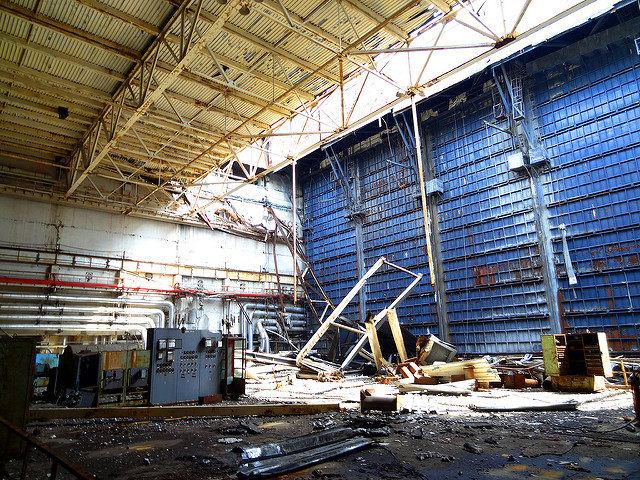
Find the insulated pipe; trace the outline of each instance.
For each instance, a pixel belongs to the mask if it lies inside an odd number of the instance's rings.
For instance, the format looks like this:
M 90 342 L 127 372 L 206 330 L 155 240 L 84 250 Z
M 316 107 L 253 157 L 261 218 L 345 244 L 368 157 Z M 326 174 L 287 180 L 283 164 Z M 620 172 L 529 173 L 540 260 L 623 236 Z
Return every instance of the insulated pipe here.
M 252 316 L 258 316 L 262 318 L 271 319 L 277 319 L 279 318 L 277 314 L 276 313 L 255 311 Z M 298 319 L 296 320 L 301 321 L 305 321 L 306 324 L 305 315 L 301 314 L 286 314 L 286 317 Z
M 308 321 L 304 320 L 301 320 L 297 319 L 295 320 L 289 320 L 288 319 L 287 324 L 292 325 L 306 325 Z M 277 319 L 272 317 L 266 317 L 260 316 L 265 323 L 274 324 L 278 323 Z
M 131 308 L 107 307 L 60 306 L 42 305 L 0 305 L 0 310 L 23 311 L 51 311 L 58 312 L 61 316 L 65 311 L 76 312 L 85 312 L 97 314 L 110 314 L 110 313 L 122 315 L 127 317 L 134 316 L 157 316 L 158 320 L 155 326 L 165 325 L 165 315 L 163 311 L 159 309 Z
M 155 328 L 157 325 L 149 317 L 131 317 L 123 316 L 116 318 L 109 316 L 59 316 L 53 315 L 49 316 L 41 315 L 0 315 L 0 321 L 7 321 L 11 322 L 18 321 L 25 321 L 30 322 L 36 329 L 40 326 L 36 322 L 58 322 L 58 323 L 70 321 L 71 322 L 90 322 L 109 325 L 131 325 L 144 326 L 144 328 Z M 124 321 L 128 318 L 135 319 L 132 321 Z M 0 323 L 0 328 L 3 326 Z
M 253 351 L 253 324 L 251 323 L 245 318 L 246 330 L 247 347 L 247 351 Z
M 38 300 L 68 302 L 93 303 L 116 303 L 134 305 L 145 305 L 156 306 L 160 305 L 168 308 L 168 318 L 163 327 L 170 327 L 175 326 L 175 307 L 171 301 L 165 300 L 146 300 L 126 298 L 81 297 L 79 296 L 64 296 L 37 294 L 16 294 L 0 293 L 0 299 L 25 300 Z
M 292 327 L 306 327 L 307 323 L 303 320 L 294 320 L 290 322 L 286 329 L 288 329 Z M 278 325 L 278 324 L 274 319 L 270 319 L 266 318 L 268 319 L 263 319 L 263 324 L 268 325 Z
M 262 323 L 259 317 L 254 321 L 256 321 L 256 326 L 258 330 L 260 337 L 260 346 L 261 350 L 265 353 L 270 353 L 269 348 L 269 340 L 267 332 Z
M 270 319 L 276 320 L 278 317 L 276 312 L 279 308 L 274 305 L 268 305 L 249 303 L 240 306 L 248 311 L 251 311 L 249 324 L 252 330 L 247 334 L 249 349 L 252 350 L 253 344 L 253 324 L 257 330 L 260 337 L 260 347 L 263 352 L 269 353 L 269 338 L 266 329 L 261 319 L 264 319 L 268 325 Z M 306 318 L 303 307 L 285 307 L 285 312 L 300 312 L 298 313 L 290 313 L 287 315 L 298 320 L 291 321 L 292 327 L 288 327 L 288 330 L 295 331 L 306 331 Z M 300 326 L 297 326 L 298 322 L 300 322 Z M 275 320 L 272 324 L 275 325 Z M 304 327 L 301 326 L 303 323 Z
M 290 332 L 302 332 L 306 330 L 306 327 L 292 327 L 287 330 Z M 277 327 L 275 326 L 266 326 L 265 329 L 268 332 L 272 331 L 278 333 Z
M 273 305 L 269 305 L 249 303 L 242 305 L 244 309 L 251 310 L 278 310 L 280 307 Z M 285 306 L 285 312 L 305 313 L 305 308 L 303 307 Z
M 125 326 L 111 325 L 75 324 L 57 324 L 52 324 L 41 325 L 25 324 L 10 324 L 0 325 L 1 330 L 34 330 L 38 331 L 47 330 L 53 330 L 63 332 L 75 332 L 79 331 L 97 334 L 101 332 L 125 332 L 131 334 L 135 332 L 139 333 L 142 341 L 143 348 L 146 348 L 146 330 L 143 326 L 137 325 L 129 325 Z

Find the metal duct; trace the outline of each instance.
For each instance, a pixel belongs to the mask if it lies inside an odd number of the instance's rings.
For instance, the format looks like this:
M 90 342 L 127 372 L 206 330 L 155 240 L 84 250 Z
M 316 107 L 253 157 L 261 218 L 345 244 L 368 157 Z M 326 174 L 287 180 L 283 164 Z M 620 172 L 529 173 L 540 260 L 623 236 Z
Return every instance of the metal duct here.
M 261 350 L 265 353 L 270 353 L 269 346 L 269 340 L 267 332 L 259 317 L 255 319 L 257 329 L 260 337 L 260 346 Z

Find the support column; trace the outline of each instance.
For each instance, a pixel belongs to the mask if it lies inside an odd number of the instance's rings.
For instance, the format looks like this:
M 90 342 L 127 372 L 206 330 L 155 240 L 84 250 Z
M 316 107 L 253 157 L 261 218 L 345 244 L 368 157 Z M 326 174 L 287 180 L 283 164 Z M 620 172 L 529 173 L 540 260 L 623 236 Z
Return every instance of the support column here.
M 364 248 L 363 231 L 364 215 L 359 212 L 352 212 L 351 219 L 354 224 L 354 228 L 356 252 L 356 261 L 358 278 L 362 278 L 367 270 L 364 258 Z M 357 205 L 361 205 L 360 165 L 357 159 L 353 159 L 353 165 L 354 175 L 353 188 L 355 196 L 355 201 Z M 359 292 L 358 296 L 359 302 L 359 322 L 364 323 L 366 319 L 367 286 L 365 285 Z
M 443 341 L 450 342 L 450 331 L 448 315 L 444 266 L 442 260 L 441 238 L 439 228 L 439 222 L 438 207 L 437 203 L 438 197 L 432 194 L 427 196 L 427 209 L 429 214 L 430 224 L 430 229 L 431 253 L 433 260 L 434 286 L 434 293 L 436 305 L 436 312 L 439 336 Z M 430 130 L 428 129 L 423 133 L 425 153 L 424 157 L 425 161 L 424 169 L 425 179 L 428 182 L 435 179 L 435 164 L 432 149 L 432 138 Z
M 545 172 L 547 154 L 537 134 L 538 128 L 534 106 L 528 90 L 526 90 L 526 83 L 523 79 L 523 94 L 524 117 L 516 125 L 516 132 L 521 139 L 520 147 L 523 154 L 531 157 L 541 157 L 546 161 L 538 161 L 527 169 L 534 213 L 536 230 L 540 255 L 542 262 L 543 279 L 551 332 L 555 334 L 562 333 L 562 326 L 559 301 L 559 286 L 554 259 L 553 238 L 549 221 L 549 215 L 544 195 L 543 180 Z M 503 74 L 508 78 L 506 71 L 503 66 Z
M 529 180 L 535 217 L 536 229 L 544 279 L 545 294 L 546 298 L 550 325 L 552 333 L 557 334 L 562 333 L 561 319 L 558 294 L 559 288 L 554 259 L 554 255 L 548 211 L 545 203 L 541 177 L 543 174 L 535 169 L 531 169 L 531 174 Z

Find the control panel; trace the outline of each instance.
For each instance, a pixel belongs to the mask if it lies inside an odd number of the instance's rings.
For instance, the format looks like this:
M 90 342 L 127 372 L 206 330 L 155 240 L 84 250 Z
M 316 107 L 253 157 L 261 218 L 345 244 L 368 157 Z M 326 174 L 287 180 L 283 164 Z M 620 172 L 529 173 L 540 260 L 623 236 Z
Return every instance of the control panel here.
M 199 397 L 209 396 L 220 393 L 220 382 L 223 363 L 222 334 L 203 330 L 184 331 L 180 329 L 154 328 L 148 330 L 148 347 L 151 351 L 150 385 L 151 383 L 150 403 L 154 405 L 163 404 L 169 404 L 198 401 Z

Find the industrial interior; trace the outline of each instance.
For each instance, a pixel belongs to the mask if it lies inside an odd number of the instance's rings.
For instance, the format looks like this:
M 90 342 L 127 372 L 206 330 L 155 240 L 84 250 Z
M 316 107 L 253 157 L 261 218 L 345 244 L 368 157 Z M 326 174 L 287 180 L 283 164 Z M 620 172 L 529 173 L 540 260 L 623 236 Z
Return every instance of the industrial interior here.
M 633 0 L 0 0 L 0 479 L 228 479 L 235 478 L 348 479 L 640 479 L 640 3 Z

